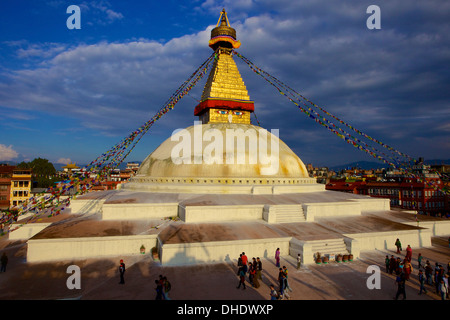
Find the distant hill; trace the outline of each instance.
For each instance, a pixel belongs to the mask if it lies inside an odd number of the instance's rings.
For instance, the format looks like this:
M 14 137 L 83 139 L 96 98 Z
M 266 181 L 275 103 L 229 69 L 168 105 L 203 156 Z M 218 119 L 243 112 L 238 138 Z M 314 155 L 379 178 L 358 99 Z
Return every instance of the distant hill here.
M 387 164 L 379 162 L 363 161 L 356 161 L 358 162 L 354 162 L 341 165 L 333 166 L 329 167 L 329 169 L 336 171 L 342 170 L 345 169 L 358 168 L 366 170 L 371 169 L 376 169 L 387 168 L 388 166 Z M 445 160 L 439 159 L 433 159 L 431 160 L 424 160 L 424 163 L 428 165 L 449 164 L 450 164 L 450 159 Z

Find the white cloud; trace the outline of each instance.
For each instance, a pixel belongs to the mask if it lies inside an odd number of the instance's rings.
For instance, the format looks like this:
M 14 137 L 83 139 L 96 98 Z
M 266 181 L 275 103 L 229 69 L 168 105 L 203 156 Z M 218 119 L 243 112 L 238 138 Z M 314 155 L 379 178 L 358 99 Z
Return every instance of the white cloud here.
M 72 163 L 72 162 L 70 158 L 60 158 L 54 163 L 61 164 L 67 164 Z
M 1 144 L 0 145 L 0 161 L 10 161 L 18 157 L 20 155 L 14 149 L 13 151 L 12 145 L 8 146 Z
M 327 1 L 305 2 L 281 0 L 277 1 L 219 1 L 207 0 L 200 2 L 195 12 L 211 14 L 211 25 L 199 32 L 172 39 L 164 43 L 142 39 L 124 42 L 100 42 L 92 45 L 30 44 L 17 53 L 24 59 L 41 58 L 39 67 L 8 72 L 3 68 L 3 75 L 8 81 L 0 82 L 0 104 L 22 114 L 29 110 L 80 118 L 83 128 L 92 128 L 107 136 L 119 132 L 127 133 L 153 116 L 172 93 L 211 53 L 208 44 L 211 29 L 217 21 L 220 11 L 224 6 L 242 44 L 238 51 L 252 60 L 256 64 L 327 110 L 363 131 L 369 125 L 373 130 L 370 134 L 379 140 L 390 139 L 389 132 L 383 129 L 389 117 L 397 130 L 411 134 L 406 128 L 422 126 L 418 120 L 424 113 L 431 117 L 427 124 L 441 121 L 440 110 L 448 107 L 447 87 L 449 76 L 443 67 L 449 63 L 448 47 L 450 31 L 448 23 L 439 23 L 443 18 L 442 11 L 436 12 L 436 18 L 417 25 L 411 24 L 404 29 L 414 12 L 423 12 L 420 17 L 431 16 L 433 11 L 428 6 L 438 7 L 436 1 L 424 2 L 417 1 L 403 10 L 402 1 L 392 1 L 381 6 L 383 28 L 376 33 L 366 29 L 365 21 L 368 16 L 361 4 L 353 6 L 347 1 L 337 4 Z M 259 77 L 254 75 L 239 58 L 235 58 L 251 97 L 258 104 L 265 107 L 255 110 L 262 125 L 295 131 L 304 115 Z M 113 9 L 107 0 L 82 3 L 82 9 L 101 18 L 105 23 L 123 19 L 123 15 Z M 191 110 L 170 118 L 171 123 L 191 117 L 195 102 L 190 99 Z M 305 137 L 305 131 L 314 136 L 317 129 L 306 120 L 298 134 Z M 413 134 L 426 136 L 428 128 L 422 127 Z

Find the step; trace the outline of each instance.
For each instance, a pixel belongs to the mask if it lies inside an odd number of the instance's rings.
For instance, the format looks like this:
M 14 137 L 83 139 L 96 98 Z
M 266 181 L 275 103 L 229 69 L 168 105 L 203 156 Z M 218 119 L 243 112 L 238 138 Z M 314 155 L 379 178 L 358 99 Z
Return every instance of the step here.
M 322 241 L 313 243 L 312 246 L 312 251 L 315 253 L 320 251 L 321 255 L 328 254 L 347 254 L 349 253 L 347 249 L 347 247 L 343 239 L 329 239 Z
M 276 213 L 276 223 L 283 223 L 302 222 L 306 221 L 306 219 L 304 215 L 302 206 L 300 205 L 277 205 L 272 207 L 273 211 L 274 209 Z

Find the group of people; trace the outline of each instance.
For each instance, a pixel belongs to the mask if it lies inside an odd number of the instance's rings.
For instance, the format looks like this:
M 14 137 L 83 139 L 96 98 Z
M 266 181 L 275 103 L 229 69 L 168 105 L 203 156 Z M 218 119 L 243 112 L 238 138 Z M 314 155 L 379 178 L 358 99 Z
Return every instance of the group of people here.
M 237 274 L 239 277 L 239 282 L 237 288 L 241 288 L 246 289 L 246 275 L 248 272 L 248 280 L 251 285 L 256 288 L 260 287 L 259 280 L 262 280 L 262 263 L 259 257 L 255 258 L 253 257 L 250 262 L 244 251 L 239 256 L 237 264 L 238 268 Z M 286 266 L 280 267 L 280 249 L 277 247 L 275 254 L 275 263 L 279 270 L 278 277 L 279 287 L 278 292 L 273 284 L 270 285 L 270 296 L 272 300 L 290 299 L 289 292 L 292 292 L 288 279 L 288 270 Z M 300 268 L 301 261 L 301 257 L 299 253 L 297 267 Z
M 169 293 L 171 289 L 171 283 L 168 281 L 166 276 L 160 275 L 159 274 L 159 279 L 155 280 L 156 289 L 156 295 L 155 300 L 170 300 L 169 295 Z M 125 278 L 124 276 L 126 271 L 126 267 L 124 262 L 121 258 L 118 269 L 120 278 L 119 284 L 125 284 Z
M 169 297 L 169 293 L 171 289 L 171 284 L 168 280 L 166 276 L 160 275 L 159 274 L 159 279 L 155 280 L 156 289 L 156 295 L 155 300 L 171 300 Z
M 238 267 L 237 275 L 239 276 L 239 283 L 237 288 L 243 287 L 241 288 L 246 289 L 246 283 L 245 285 L 246 277 L 247 272 L 248 274 L 249 283 L 253 286 L 251 287 L 259 288 L 260 285 L 258 280 L 262 280 L 262 263 L 259 257 L 253 257 L 251 262 L 250 262 L 244 251 L 239 256 L 237 265 Z
M 447 271 L 436 261 L 434 269 L 428 259 L 424 265 L 422 265 L 423 257 L 420 252 L 418 255 L 418 277 L 420 288 L 418 294 L 427 293 L 427 289 L 425 288 L 425 284 L 432 286 L 434 282 L 436 295 L 437 293 L 443 301 L 449 298 L 448 293 L 449 293 L 448 286 L 448 278 L 450 274 L 450 261 L 447 267 Z M 385 261 L 386 271 L 387 273 L 396 275 L 397 292 L 394 298 L 397 300 L 401 294 L 405 300 L 406 298 L 406 281 L 408 281 L 413 271 L 412 261 L 412 248 L 408 244 L 406 251 L 406 255 L 402 261 L 399 257 L 395 258 L 392 254 L 391 257 L 386 256 Z M 395 245 L 397 249 L 397 253 L 401 253 L 402 250 L 401 241 L 397 238 Z

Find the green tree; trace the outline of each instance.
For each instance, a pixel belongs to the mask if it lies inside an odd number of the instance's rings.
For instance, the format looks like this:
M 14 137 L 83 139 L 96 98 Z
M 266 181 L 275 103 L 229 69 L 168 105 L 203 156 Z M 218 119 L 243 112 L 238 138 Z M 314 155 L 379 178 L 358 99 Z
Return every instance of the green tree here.
M 47 188 L 53 185 L 57 179 L 53 176 L 56 174 L 56 170 L 51 162 L 46 159 L 39 158 L 35 158 L 32 162 L 22 162 L 17 165 L 18 168 L 23 169 L 32 169 L 32 173 L 33 179 L 35 183 L 35 187 L 42 188 Z
M 34 176 L 37 177 L 45 178 L 49 178 L 55 175 L 56 171 L 56 170 L 51 162 L 50 162 L 46 159 L 39 158 L 35 158 L 34 160 L 29 163 L 29 165 L 32 170 Z

